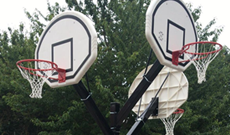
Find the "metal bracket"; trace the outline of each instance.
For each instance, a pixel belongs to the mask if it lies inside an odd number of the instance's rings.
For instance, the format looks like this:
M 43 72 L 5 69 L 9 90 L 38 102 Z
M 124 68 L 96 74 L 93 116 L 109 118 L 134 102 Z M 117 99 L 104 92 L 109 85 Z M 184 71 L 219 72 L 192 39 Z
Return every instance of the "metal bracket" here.
M 149 81 L 149 79 L 145 76 L 147 75 L 143 75 L 143 77 L 147 82 L 151 84 L 152 82 L 153 81 Z
M 92 94 L 93 93 L 89 93 L 89 94 L 85 99 L 81 99 L 81 101 L 85 101 L 89 99 L 89 98 Z

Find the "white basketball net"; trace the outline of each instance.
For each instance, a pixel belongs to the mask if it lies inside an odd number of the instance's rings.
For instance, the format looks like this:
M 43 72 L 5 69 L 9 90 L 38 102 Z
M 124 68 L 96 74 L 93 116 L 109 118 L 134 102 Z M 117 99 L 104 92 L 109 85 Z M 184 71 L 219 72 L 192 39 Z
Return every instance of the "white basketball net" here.
M 216 53 L 208 55 L 206 59 L 202 59 L 193 61 L 193 65 L 194 65 L 197 71 L 198 83 L 200 84 L 204 81 L 205 83 L 206 79 L 206 71 L 209 65 L 212 61 L 218 54 L 219 52 Z
M 166 135 L 174 135 L 174 127 L 177 121 L 182 117 L 183 113 L 184 112 L 174 112 L 174 113 L 169 116 L 170 117 L 165 118 L 161 118 L 161 120 L 164 124 L 165 125 Z
M 23 77 L 28 80 L 30 84 L 32 89 L 32 93 L 30 95 L 31 98 L 42 98 L 42 88 L 44 84 L 45 81 L 51 76 L 52 76 L 55 70 L 51 70 L 50 69 L 52 69 L 52 65 L 51 63 L 36 61 L 34 62 L 26 62 L 20 63 L 20 66 L 30 68 L 27 70 L 23 68 L 18 67 Z M 41 71 L 34 71 L 29 69 L 34 69 L 35 64 L 39 65 L 37 67 L 41 68 L 45 70 L 45 69 L 49 69 L 49 70 L 43 71 L 42 71 L 43 73 L 39 72 Z
M 201 83 L 206 81 L 206 71 L 209 65 L 215 58 L 219 53 L 221 51 L 217 51 L 213 53 L 208 53 L 200 55 L 196 55 L 195 60 L 192 56 L 192 54 L 186 53 L 184 53 L 187 58 L 191 59 L 191 60 L 197 71 L 198 83 L 201 84 Z M 221 50 L 220 47 L 221 46 L 214 46 L 217 44 L 213 43 L 199 43 L 201 44 L 197 44 L 198 48 L 199 48 L 199 52 L 198 53 L 212 52 L 213 51 L 217 50 Z

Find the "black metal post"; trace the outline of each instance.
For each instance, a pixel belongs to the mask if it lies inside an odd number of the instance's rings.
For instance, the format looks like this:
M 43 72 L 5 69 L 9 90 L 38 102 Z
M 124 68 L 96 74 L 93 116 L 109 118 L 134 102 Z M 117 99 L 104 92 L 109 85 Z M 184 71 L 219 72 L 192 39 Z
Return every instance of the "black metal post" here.
M 119 135 L 120 133 L 120 128 L 118 127 L 116 127 L 117 119 L 117 115 L 119 111 L 120 107 L 120 104 L 115 102 L 112 102 L 110 105 L 110 124 L 112 125 L 110 125 L 112 132 L 113 130 L 114 135 Z
M 91 95 L 87 90 L 82 82 L 81 81 L 77 84 L 73 85 L 80 97 L 85 104 L 89 112 L 94 119 L 97 123 L 101 129 L 104 134 L 105 135 L 113 135 L 113 131 L 110 128 L 110 127 L 105 119 L 102 115 L 91 96 Z
M 161 90 L 166 81 L 169 76 L 170 72 L 169 71 L 166 77 L 161 85 L 154 98 L 152 98 L 152 99 L 148 106 L 138 119 L 136 121 L 132 127 L 127 134 L 128 135 L 136 135 L 144 125 L 146 121 L 147 121 L 151 114 L 153 116 L 158 116 L 158 112 L 159 108 L 158 110 L 159 101 L 159 97 L 157 97 L 157 96 Z
M 144 125 L 145 123 L 151 115 L 156 115 L 154 116 L 158 115 L 158 106 L 159 100 L 158 102 L 158 97 L 156 98 L 152 98 L 151 102 L 150 103 L 146 109 L 136 121 L 135 123 L 126 135 L 137 135 L 137 134 L 141 129 Z
M 142 80 L 133 93 L 122 108 L 118 114 L 117 123 L 117 127 L 120 127 L 123 121 L 128 115 L 132 109 L 145 92 L 152 82 L 157 76 L 164 66 L 160 64 L 160 63 L 157 59 L 155 62 L 148 72 L 143 78 Z

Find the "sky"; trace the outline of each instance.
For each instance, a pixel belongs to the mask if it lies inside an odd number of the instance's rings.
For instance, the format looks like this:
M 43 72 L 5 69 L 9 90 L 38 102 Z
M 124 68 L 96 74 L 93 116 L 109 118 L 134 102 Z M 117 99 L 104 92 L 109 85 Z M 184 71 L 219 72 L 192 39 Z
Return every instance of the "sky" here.
M 35 9 L 37 9 L 43 13 L 45 16 L 47 12 L 48 14 L 47 7 L 47 0 L 0 0 L 0 14 L 1 18 L 0 25 L 0 31 L 5 30 L 9 27 L 17 29 L 18 27 L 21 22 L 25 24 L 26 24 L 26 28 L 29 29 L 29 25 L 30 23 L 26 16 L 24 12 L 24 8 L 25 9 L 31 13 L 35 12 Z M 229 2 L 226 0 L 220 0 L 216 1 L 212 0 L 182 0 L 186 3 L 192 3 L 193 7 L 196 7 L 201 6 L 202 12 L 201 17 L 199 22 L 204 26 L 206 26 L 212 19 L 216 18 L 217 22 L 216 26 L 214 27 L 219 27 L 224 26 L 224 29 L 222 33 L 219 38 L 218 42 L 223 45 L 227 45 L 230 49 L 230 40 L 228 40 L 228 39 L 230 35 L 230 18 L 228 17 L 230 12 L 230 8 L 228 6 L 227 8 Z M 63 7 L 67 6 L 65 2 L 65 0 L 49 0 L 49 1 L 52 6 L 56 2 L 57 2 Z
M 230 47 L 230 42 L 229 38 L 230 36 L 230 18 L 228 17 L 230 12 L 230 8 L 228 7 L 229 3 L 229 1 L 225 0 L 217 0 L 219 1 L 211 0 L 182 0 L 186 3 L 190 3 L 194 6 L 192 7 L 197 7 L 201 6 L 202 13 L 201 14 L 199 21 L 204 26 L 206 26 L 212 19 L 216 18 L 216 23 L 215 27 L 218 28 L 222 26 L 224 27 L 223 31 L 219 37 L 219 39 L 218 41 L 220 44 L 228 46 L 229 49 Z

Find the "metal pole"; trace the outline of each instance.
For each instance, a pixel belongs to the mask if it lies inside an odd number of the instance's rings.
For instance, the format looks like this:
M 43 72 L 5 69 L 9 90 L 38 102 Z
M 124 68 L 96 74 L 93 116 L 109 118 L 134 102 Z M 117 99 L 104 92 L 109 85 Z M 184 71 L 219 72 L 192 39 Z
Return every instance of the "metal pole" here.
M 89 112 L 94 119 L 97 123 L 101 129 L 104 134 L 105 135 L 113 135 L 113 131 L 110 128 L 110 127 L 105 119 L 102 115 L 91 96 L 91 95 L 87 90 L 82 82 L 81 81 L 77 84 L 73 85 L 74 89 L 75 88 L 81 99 L 85 104 L 85 105 L 87 108 Z
M 169 71 L 166 77 L 161 85 L 154 98 L 152 98 L 152 99 L 148 106 L 138 119 L 136 121 L 132 127 L 127 134 L 128 135 L 136 135 L 141 129 L 144 125 L 146 121 L 147 121 L 150 116 L 150 115 L 155 116 L 159 115 L 158 114 L 158 111 L 159 97 L 157 97 L 162 88 L 169 76 L 170 72 Z
M 117 123 L 117 127 L 120 127 L 123 121 L 128 115 L 132 109 L 145 92 L 152 82 L 157 76 L 164 66 L 160 64 L 160 63 L 157 59 L 155 62 L 148 72 L 143 78 L 142 80 L 133 93 L 122 108 L 118 114 Z
M 145 123 L 152 114 L 157 115 L 158 113 L 158 97 L 156 98 L 152 98 L 151 102 L 150 103 L 146 109 L 141 115 L 140 118 L 138 118 L 132 127 L 126 135 L 137 135 L 138 133 L 144 125 Z
M 110 122 L 111 126 L 110 124 L 111 128 L 112 132 L 113 130 L 114 135 L 119 135 L 120 133 L 120 128 L 118 127 L 116 127 L 117 119 L 117 115 L 119 111 L 120 107 L 120 104 L 115 102 L 112 102 L 110 105 Z

